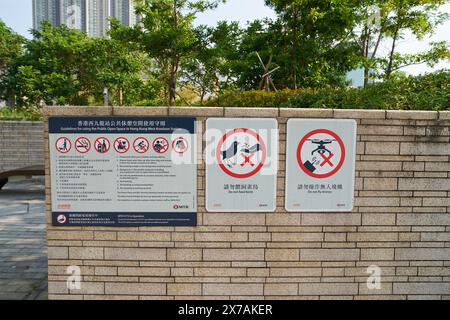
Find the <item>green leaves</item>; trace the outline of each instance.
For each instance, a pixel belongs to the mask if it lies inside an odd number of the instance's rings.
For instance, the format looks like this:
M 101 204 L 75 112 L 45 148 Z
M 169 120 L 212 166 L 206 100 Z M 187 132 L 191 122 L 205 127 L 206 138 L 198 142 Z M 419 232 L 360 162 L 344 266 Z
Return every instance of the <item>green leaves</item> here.
M 179 94 L 178 90 L 178 80 L 181 71 L 179 66 L 183 65 L 188 66 L 187 60 L 198 53 L 198 42 L 197 35 L 192 23 L 198 13 L 215 8 L 223 0 L 199 0 L 195 1 L 181 0 L 136 0 L 136 12 L 141 15 L 141 27 L 134 28 L 134 32 L 123 32 L 124 34 L 133 35 L 130 40 L 140 45 L 153 60 L 156 64 L 158 71 L 160 81 L 165 84 L 164 97 L 167 104 L 172 105 Z M 117 39 L 125 40 L 113 29 L 112 36 L 118 35 Z
M 6 26 L 4 22 L 0 20 L 0 72 L 5 68 L 16 58 L 22 53 L 23 49 L 23 45 L 26 39 L 19 35 Z
M 368 83 L 369 70 L 373 73 L 377 74 L 380 79 L 390 79 L 396 71 L 408 65 L 425 63 L 431 65 L 446 57 L 442 43 L 439 48 L 434 45 L 428 52 L 402 55 L 398 53 L 398 44 L 400 40 L 404 39 L 406 34 L 411 34 L 418 39 L 421 40 L 433 34 L 435 28 L 444 22 L 449 18 L 448 14 L 439 11 L 441 5 L 449 2 L 445 0 L 371 0 L 367 2 L 361 2 L 357 7 L 356 5 L 360 35 L 355 37 L 360 47 L 360 65 L 364 67 L 366 72 L 366 86 Z M 379 24 L 368 25 L 367 21 L 369 18 L 368 12 L 371 7 L 378 7 L 380 10 L 380 15 Z M 387 53 L 381 52 L 380 47 L 386 44 L 389 48 Z
M 104 38 L 91 38 L 78 31 L 70 29 L 65 26 L 54 28 L 49 23 L 44 23 L 40 31 L 34 30 L 35 39 L 26 42 L 25 52 L 14 61 L 8 68 L 0 83 L 4 95 L 11 101 L 16 101 L 19 107 L 24 107 L 32 105 L 39 105 L 42 101 L 48 104 L 69 104 L 76 105 L 103 104 L 103 89 L 108 87 L 110 94 L 110 100 L 112 104 L 128 104 L 144 99 L 142 92 L 149 92 L 145 82 L 142 78 L 142 72 L 150 63 L 148 58 L 131 46 L 127 46 L 116 40 Z
M 372 84 L 365 88 L 322 89 L 315 92 L 301 92 L 282 106 L 286 107 L 309 108 L 361 109 L 383 109 L 406 110 L 450 110 L 450 71 L 438 71 L 440 72 L 426 74 L 422 76 L 403 76 L 387 81 Z

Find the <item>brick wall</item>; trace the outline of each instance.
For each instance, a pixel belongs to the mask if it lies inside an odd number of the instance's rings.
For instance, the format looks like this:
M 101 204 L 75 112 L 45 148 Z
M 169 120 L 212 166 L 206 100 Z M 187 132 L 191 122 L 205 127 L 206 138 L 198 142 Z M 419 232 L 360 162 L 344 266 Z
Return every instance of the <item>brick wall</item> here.
M 0 172 L 12 170 L 35 165 L 44 165 L 43 138 L 43 122 L 15 121 L 0 121 Z
M 205 172 L 203 163 L 198 166 L 198 227 L 120 228 L 84 227 L 76 228 L 53 228 L 50 224 L 50 206 L 49 179 L 47 175 L 47 204 L 49 259 L 49 298 L 54 299 L 176 299 L 182 298 L 265 299 L 410 299 L 417 298 L 450 299 L 450 147 L 449 142 L 450 112 L 428 112 L 331 110 L 184 108 L 143 108 L 122 107 L 113 108 L 45 108 L 45 115 L 181 115 L 198 116 L 203 123 L 207 117 L 278 117 L 280 133 L 280 165 L 276 213 L 206 213 L 205 208 Z M 285 147 L 287 118 L 352 118 L 358 122 L 355 207 L 352 213 L 286 213 L 284 209 Z M 81 291 L 73 290 L 69 292 L 66 286 L 66 267 L 70 265 L 81 265 L 83 280 Z M 369 265 L 378 265 L 383 273 L 381 290 L 367 290 L 367 271 Z M 48 147 L 46 147 L 46 167 L 48 173 Z

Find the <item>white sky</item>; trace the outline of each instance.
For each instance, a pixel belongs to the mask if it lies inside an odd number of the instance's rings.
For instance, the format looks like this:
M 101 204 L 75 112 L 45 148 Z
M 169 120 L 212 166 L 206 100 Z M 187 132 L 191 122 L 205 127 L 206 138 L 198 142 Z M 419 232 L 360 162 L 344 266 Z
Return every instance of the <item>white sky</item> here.
M 274 17 L 273 11 L 264 5 L 264 0 L 228 0 L 226 4 L 221 5 L 217 10 L 204 13 L 199 15 L 196 23 L 201 24 L 214 25 L 219 21 L 223 20 L 234 21 L 239 21 L 244 27 L 246 22 L 265 17 Z M 28 30 L 32 28 L 32 0 L 0 0 L 0 18 L 9 26 L 17 32 L 25 36 L 30 37 Z M 412 53 L 426 50 L 430 41 L 437 41 L 446 40 L 450 42 L 450 21 L 448 21 L 436 30 L 435 35 L 423 41 L 418 41 L 408 36 L 399 46 L 399 51 L 403 53 L 407 52 Z M 409 67 L 403 70 L 413 74 L 417 74 L 433 70 L 423 65 Z M 450 68 L 450 63 L 442 63 L 433 69 Z M 450 13 L 450 3 L 442 7 L 444 12 Z M 387 50 L 389 43 L 384 43 L 383 47 Z

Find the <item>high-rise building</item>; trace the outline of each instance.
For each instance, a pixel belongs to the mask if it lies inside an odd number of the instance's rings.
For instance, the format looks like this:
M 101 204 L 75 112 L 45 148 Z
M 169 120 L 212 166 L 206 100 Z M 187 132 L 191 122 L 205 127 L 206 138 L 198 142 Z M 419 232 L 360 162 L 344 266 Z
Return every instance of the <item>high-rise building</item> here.
M 59 17 L 60 19 L 59 24 L 64 24 L 71 28 L 79 30 L 87 33 L 86 24 L 86 1 L 82 0 L 59 0 Z
M 87 14 L 86 12 L 87 20 L 87 31 L 88 35 L 96 37 L 105 37 L 107 34 L 109 23 L 109 18 L 110 0 L 87 0 Z
M 48 21 L 55 26 L 59 25 L 59 0 L 33 0 L 32 4 L 33 6 L 33 28 L 38 29 L 43 21 Z
M 43 21 L 48 21 L 54 26 L 58 26 L 64 24 L 71 28 L 86 32 L 89 36 L 100 37 L 106 37 L 109 26 L 109 17 L 115 17 L 125 26 L 134 26 L 137 22 L 133 0 L 33 0 L 33 27 L 38 30 Z
M 111 0 L 110 4 L 111 8 L 110 15 L 120 21 L 125 27 L 134 26 L 137 22 L 137 16 L 135 13 L 134 1 L 126 0 Z

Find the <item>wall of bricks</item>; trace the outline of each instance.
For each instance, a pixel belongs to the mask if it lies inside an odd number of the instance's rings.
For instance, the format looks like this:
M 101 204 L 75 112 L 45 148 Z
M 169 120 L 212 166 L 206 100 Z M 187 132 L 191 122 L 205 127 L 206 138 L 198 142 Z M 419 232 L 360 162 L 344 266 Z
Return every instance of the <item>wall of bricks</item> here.
M 450 112 L 365 111 L 357 110 L 176 108 L 102 107 L 92 108 L 70 107 L 45 109 L 45 115 L 143 115 L 147 116 L 178 115 L 197 116 L 203 125 L 207 117 L 273 117 L 278 119 L 280 132 L 280 164 L 276 213 L 207 213 L 205 209 L 205 172 L 203 163 L 198 166 L 198 227 L 120 228 L 89 227 L 55 228 L 50 225 L 50 195 L 47 131 L 45 135 L 46 143 L 49 298 L 57 299 L 337 299 L 450 299 Z M 284 195 L 286 122 L 288 118 L 351 118 L 358 122 L 355 207 L 352 213 L 286 213 L 284 209 Z M 68 290 L 66 284 L 66 268 L 70 265 L 81 266 L 83 280 L 81 290 Z M 366 283 L 370 264 L 380 266 L 382 273 L 381 290 L 368 290 Z M 198 142 L 202 146 L 202 138 L 199 134 Z
M 25 167 L 44 164 L 43 139 L 43 122 L 13 121 L 0 121 L 0 172 L 8 171 Z

